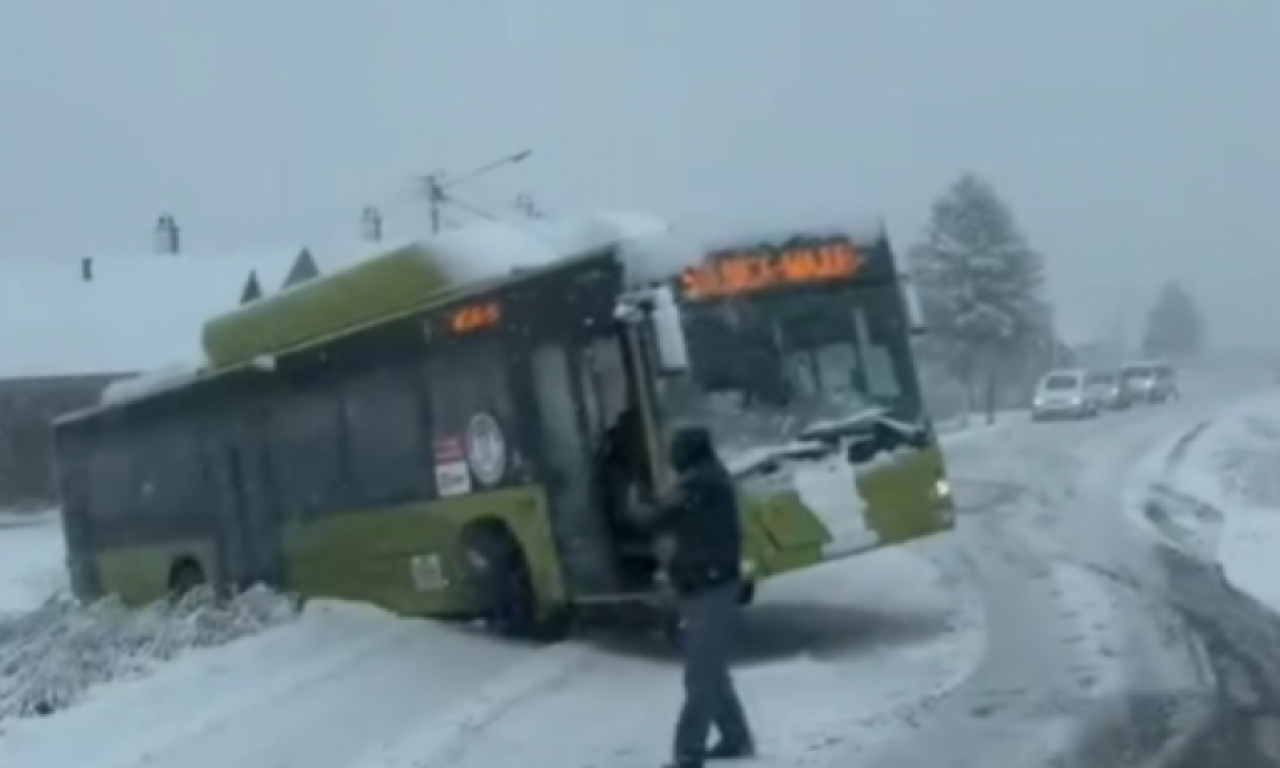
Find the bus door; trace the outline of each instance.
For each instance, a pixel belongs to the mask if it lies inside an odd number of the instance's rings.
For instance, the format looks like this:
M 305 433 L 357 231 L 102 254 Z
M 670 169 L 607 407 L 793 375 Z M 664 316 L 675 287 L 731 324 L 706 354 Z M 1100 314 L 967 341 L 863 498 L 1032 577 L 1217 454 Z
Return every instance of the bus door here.
M 278 508 L 275 503 L 262 429 L 257 422 L 240 422 L 217 446 L 214 470 L 220 492 L 220 527 L 219 546 L 225 580 L 228 584 L 243 588 L 258 583 L 282 586 L 286 570 L 283 555 L 283 532 Z
M 580 372 L 584 356 L 556 341 L 538 345 L 530 354 L 529 363 L 537 415 L 536 428 L 544 481 L 553 513 L 556 541 L 563 574 L 576 596 L 608 594 L 618 590 L 618 580 L 609 531 L 595 504 L 595 443 L 586 422 L 586 409 L 579 407 L 584 400 L 583 377 Z
M 627 326 L 625 330 L 624 358 L 630 401 L 640 414 L 643 426 L 647 473 L 646 482 L 655 494 L 661 494 L 670 487 L 673 479 L 667 456 L 667 442 L 669 437 L 663 428 L 664 420 L 657 386 L 658 374 L 652 340 L 642 326 Z

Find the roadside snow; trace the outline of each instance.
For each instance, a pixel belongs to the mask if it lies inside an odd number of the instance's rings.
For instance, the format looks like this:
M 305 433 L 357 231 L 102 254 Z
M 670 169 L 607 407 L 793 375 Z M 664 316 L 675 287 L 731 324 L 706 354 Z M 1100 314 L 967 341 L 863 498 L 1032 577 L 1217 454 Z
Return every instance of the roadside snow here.
M 141 610 L 128 610 L 112 600 L 84 607 L 66 596 L 57 596 L 36 609 L 0 619 L 0 720 L 53 714 L 77 702 L 90 689 L 101 684 L 148 675 L 158 662 L 170 661 L 190 649 L 222 645 L 286 621 L 293 615 L 291 601 L 266 591 L 250 591 L 228 605 L 217 605 L 194 594 L 180 605 L 157 605 Z
M 66 576 L 63 561 L 64 545 L 59 521 L 56 511 L 30 513 L 0 513 L 0 621 L 8 613 L 27 610 L 37 607 L 66 587 Z
M 286 621 L 293 613 L 289 600 L 266 592 L 250 592 L 228 605 L 216 606 L 195 597 L 177 606 L 156 606 L 133 612 L 109 600 L 84 608 L 68 597 L 63 563 L 64 545 L 57 512 L 37 513 L 0 513 L 0 724 L 13 718 L 47 715 L 67 708 L 101 684 L 147 676 L 159 662 L 173 659 L 188 649 L 220 645 Z M 5 755 L 3 738 L 0 734 L 0 755 Z
M 1183 448 L 1180 456 L 1172 456 L 1169 483 L 1178 491 L 1208 504 L 1222 519 L 1207 521 L 1215 527 L 1216 553 L 1228 579 L 1270 607 L 1280 610 L 1280 392 L 1249 398 L 1224 411 Z
M 986 645 L 975 602 L 944 583 L 945 577 L 916 553 L 898 548 L 804 572 L 770 585 L 759 604 L 748 612 L 742 662 L 736 679 L 750 716 L 758 724 L 761 758 L 752 764 L 789 767 L 825 764 L 836 751 L 847 753 L 902 734 L 925 707 L 966 678 Z M 650 768 L 666 757 L 681 686 L 679 666 L 669 652 L 640 642 L 603 639 L 572 645 L 572 673 L 519 686 L 534 693 L 521 702 L 482 693 L 466 709 L 450 714 L 444 722 L 466 725 L 424 728 L 418 738 L 375 749 L 352 768 L 488 768 L 518 759 L 531 766 Z
M 297 620 L 223 646 L 196 649 L 151 670 L 150 675 L 98 687 L 80 704 L 53 717 L 9 721 L 0 735 L 0 764 L 8 768 L 63 768 L 88 762 L 99 768 L 141 768 L 145 766 L 180 766 L 184 768 L 221 768 L 226 764 L 288 768 L 329 764 L 348 767 L 369 745 L 431 729 L 434 719 L 487 681 L 501 681 L 521 663 L 560 669 L 569 661 L 426 622 L 398 619 L 369 606 L 317 600 Z

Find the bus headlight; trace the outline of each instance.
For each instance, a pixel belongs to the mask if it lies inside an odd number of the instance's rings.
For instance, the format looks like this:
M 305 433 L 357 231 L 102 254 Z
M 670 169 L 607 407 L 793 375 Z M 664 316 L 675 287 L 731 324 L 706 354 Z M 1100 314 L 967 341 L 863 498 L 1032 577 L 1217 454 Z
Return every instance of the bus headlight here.
M 934 489 L 936 496 L 943 499 L 949 498 L 951 495 L 951 490 L 949 482 L 946 478 L 940 478 L 935 481 Z
M 740 562 L 741 574 L 744 577 L 750 577 L 755 575 L 757 570 L 757 565 L 755 561 L 750 559 L 745 559 Z

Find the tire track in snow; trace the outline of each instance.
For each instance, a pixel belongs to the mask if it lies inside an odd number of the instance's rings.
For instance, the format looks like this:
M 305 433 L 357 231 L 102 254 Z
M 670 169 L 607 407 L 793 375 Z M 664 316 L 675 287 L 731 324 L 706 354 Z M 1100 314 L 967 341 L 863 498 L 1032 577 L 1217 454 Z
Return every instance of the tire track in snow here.
M 917 765 L 964 766 L 988 764 L 1073 765 L 1104 750 L 1108 763 L 1129 743 L 1115 740 L 1111 723 L 1129 724 L 1143 701 L 1187 693 L 1203 667 L 1196 648 L 1186 646 L 1184 630 L 1165 658 L 1145 660 L 1136 673 L 1146 687 L 1132 697 L 1136 660 L 1165 650 L 1149 645 L 1160 628 L 1151 626 L 1132 595 L 1089 567 L 1097 562 L 1107 570 L 1128 565 L 1135 551 L 1128 548 L 1112 471 L 1125 471 L 1153 431 L 1149 411 L 1086 424 L 1008 430 L 949 458 L 954 476 L 983 479 L 982 488 L 996 492 L 1002 503 L 962 518 L 963 560 L 986 596 L 990 633 L 990 650 L 975 675 L 946 699 L 910 738 L 891 745 L 860 765 L 883 766 Z M 1185 663 L 1191 672 L 1175 681 L 1176 692 L 1163 690 L 1168 670 Z M 1117 429 L 1127 437 L 1117 452 L 1109 441 Z M 1019 498 L 1008 500 L 1006 483 L 1022 488 Z M 1163 418 L 1156 427 L 1170 428 Z

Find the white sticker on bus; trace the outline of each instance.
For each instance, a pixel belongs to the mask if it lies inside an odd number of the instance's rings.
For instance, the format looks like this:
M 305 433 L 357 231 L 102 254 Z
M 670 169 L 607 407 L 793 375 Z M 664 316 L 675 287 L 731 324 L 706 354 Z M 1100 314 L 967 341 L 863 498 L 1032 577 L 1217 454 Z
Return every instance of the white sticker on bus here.
M 436 439 L 433 444 L 434 469 L 437 493 L 441 497 L 450 497 L 468 494 L 472 491 L 471 475 L 466 458 L 466 453 L 461 439 L 454 437 Z
M 416 590 L 422 592 L 437 591 L 448 587 L 448 581 L 445 576 L 440 556 L 436 554 L 427 554 L 412 557 L 411 562 L 411 573 Z
M 439 496 L 444 497 L 460 496 L 470 493 L 472 489 L 470 473 L 467 463 L 463 461 L 435 464 L 435 476 L 437 489 Z

